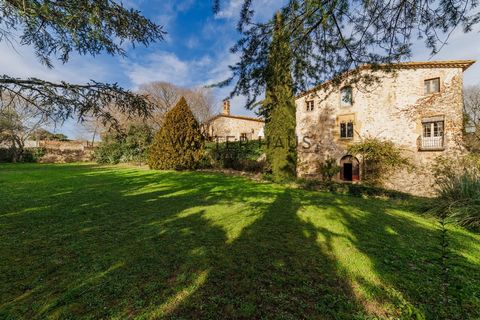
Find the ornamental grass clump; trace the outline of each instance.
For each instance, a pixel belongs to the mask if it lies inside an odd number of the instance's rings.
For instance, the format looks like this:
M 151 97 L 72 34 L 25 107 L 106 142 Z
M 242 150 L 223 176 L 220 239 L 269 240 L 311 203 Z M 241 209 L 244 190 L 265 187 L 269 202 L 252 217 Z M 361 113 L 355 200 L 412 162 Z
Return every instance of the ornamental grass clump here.
M 436 201 L 432 211 L 438 216 L 450 219 L 463 226 L 476 229 L 480 229 L 480 169 L 474 159 L 465 158 L 460 160 L 439 157 L 434 168 L 434 172 L 438 197 L 438 201 Z

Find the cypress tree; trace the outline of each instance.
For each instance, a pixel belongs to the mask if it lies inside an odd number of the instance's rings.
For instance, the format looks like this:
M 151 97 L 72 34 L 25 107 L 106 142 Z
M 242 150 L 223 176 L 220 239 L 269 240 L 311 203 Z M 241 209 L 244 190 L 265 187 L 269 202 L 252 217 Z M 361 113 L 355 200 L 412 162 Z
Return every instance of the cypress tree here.
M 273 175 L 276 181 L 283 181 L 293 179 L 296 174 L 296 165 L 295 106 L 293 90 L 292 88 L 293 82 L 291 71 L 292 61 L 292 54 L 288 34 L 285 30 L 282 15 L 278 12 L 275 17 L 275 28 L 269 50 L 269 55 L 266 78 L 267 82 L 265 99 L 262 105 L 261 112 L 265 117 L 266 121 L 265 132 L 267 140 L 267 158 L 271 166 Z
M 190 109 L 184 97 L 182 97 L 176 105 L 165 116 L 164 123 L 162 127 L 155 136 L 151 146 L 148 161 L 150 168 L 166 170 L 172 169 L 177 170 L 186 170 L 196 168 L 201 158 L 204 145 L 204 138 L 201 132 L 200 126 Z

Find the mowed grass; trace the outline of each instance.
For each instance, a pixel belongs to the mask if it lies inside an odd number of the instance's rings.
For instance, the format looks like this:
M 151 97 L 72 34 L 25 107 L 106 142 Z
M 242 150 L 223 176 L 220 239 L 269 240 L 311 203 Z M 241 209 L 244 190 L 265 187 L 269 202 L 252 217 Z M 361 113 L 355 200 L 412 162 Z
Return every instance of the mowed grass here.
M 416 214 L 417 200 L 399 202 L 377 199 L 365 199 L 307 191 L 210 173 L 162 172 L 126 167 L 106 167 L 90 165 L 0 165 L 0 319 L 154 319 L 161 318 L 184 319 L 274 318 L 283 319 L 412 319 L 419 318 L 480 319 L 480 236 L 449 226 L 450 247 L 448 301 L 444 300 L 438 225 L 435 220 Z

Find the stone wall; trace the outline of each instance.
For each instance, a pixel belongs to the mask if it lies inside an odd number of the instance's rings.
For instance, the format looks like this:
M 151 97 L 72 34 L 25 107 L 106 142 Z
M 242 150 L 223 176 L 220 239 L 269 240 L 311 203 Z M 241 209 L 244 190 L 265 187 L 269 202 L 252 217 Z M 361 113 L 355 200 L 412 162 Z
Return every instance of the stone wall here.
M 240 140 L 241 134 L 244 132 L 249 140 L 257 140 L 260 135 L 263 139 L 263 133 L 264 123 L 263 121 L 245 117 L 225 115 L 219 115 L 211 120 L 208 125 L 208 135 L 213 138 L 217 137 L 221 141 L 225 141 L 228 136 L 230 141 Z
M 398 69 L 395 74 L 376 72 L 377 76 L 381 77 L 381 81 L 370 86 L 353 86 L 353 104 L 349 106 L 342 106 L 340 95 L 341 85 L 334 89 L 322 89 L 296 99 L 297 113 L 297 134 L 300 140 L 298 152 L 298 175 L 304 177 L 319 175 L 319 165 L 325 158 L 334 157 L 340 164 L 340 159 L 344 156 L 349 145 L 368 137 L 390 140 L 403 150 L 404 154 L 412 160 L 416 168 L 413 172 L 399 170 L 386 180 L 385 187 L 420 195 L 432 195 L 434 191 L 432 188 L 433 180 L 431 168 L 435 158 L 441 155 L 451 155 L 460 156 L 466 152 L 462 145 L 463 115 L 463 69 L 459 67 L 450 67 L 422 68 L 414 68 Z M 419 142 L 422 135 L 422 120 L 429 117 L 443 117 L 445 125 L 444 132 L 444 149 L 435 151 L 419 151 Z M 340 125 L 341 121 L 354 121 L 354 139 L 340 139 Z M 440 93 L 424 95 L 424 80 L 440 77 Z M 307 100 L 315 100 L 314 111 L 307 111 L 306 104 Z
M 71 141 L 36 141 L 30 140 L 25 142 L 25 147 L 33 149 L 40 148 L 43 150 L 44 155 L 38 159 L 38 162 L 43 163 L 59 163 L 82 162 L 87 162 L 92 160 L 93 155 L 95 148 L 90 142 L 77 140 Z

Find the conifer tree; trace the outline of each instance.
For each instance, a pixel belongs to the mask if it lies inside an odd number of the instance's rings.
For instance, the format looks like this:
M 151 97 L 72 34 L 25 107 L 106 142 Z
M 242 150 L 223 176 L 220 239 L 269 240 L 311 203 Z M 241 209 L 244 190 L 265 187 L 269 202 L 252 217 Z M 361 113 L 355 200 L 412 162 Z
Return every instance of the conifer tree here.
M 266 126 L 265 130 L 267 141 L 267 159 L 271 165 L 273 176 L 276 181 L 282 181 L 294 179 L 296 171 L 295 109 L 294 95 L 292 89 L 293 82 L 291 73 L 292 59 L 292 53 L 290 47 L 288 34 L 285 30 L 281 14 L 277 13 L 275 17 L 275 29 L 270 46 L 267 70 L 267 79 L 266 96 L 262 105 L 261 112 L 264 116 L 266 120 Z
M 190 109 L 184 97 L 181 97 L 178 103 L 166 114 L 163 126 L 155 136 L 151 146 L 148 161 L 150 168 L 168 170 L 168 169 L 181 170 L 187 170 L 196 168 L 201 158 L 204 145 L 204 139 L 202 135 L 200 126 Z
M 140 44 L 145 45 L 164 40 L 165 31 L 162 26 L 148 19 L 137 10 L 125 5 L 120 1 L 104 0 L 99 1 L 85 0 L 64 0 L 60 1 L 44 0 L 9 0 L 0 2 L 0 42 L 17 49 L 21 46 L 30 46 L 42 64 L 49 68 L 54 68 L 54 61 L 64 64 L 68 62 L 72 54 L 96 56 L 105 53 L 115 56 L 126 56 L 125 43 L 131 43 L 133 47 Z M 81 121 L 93 116 L 116 126 L 118 125 L 111 108 L 133 116 L 149 116 L 154 106 L 146 97 L 122 88 L 117 83 L 109 84 L 92 80 L 87 83 L 79 84 L 62 81 L 48 81 L 32 77 L 24 78 L 1 74 L 0 69 L 0 96 L 11 95 L 29 102 L 29 108 L 36 111 L 43 117 L 62 122 L 70 118 L 77 117 Z
M 293 58 L 293 74 L 294 94 L 305 91 L 315 85 L 331 80 L 330 84 L 335 88 L 339 85 L 343 73 L 368 64 L 375 68 L 383 64 L 389 64 L 409 60 L 412 55 L 412 50 L 423 42 L 425 47 L 433 56 L 448 45 L 451 32 L 474 32 L 480 23 L 479 1 L 475 0 L 436 1 L 428 0 L 403 1 L 381 0 L 288 0 L 290 1 L 274 1 L 281 6 L 282 20 L 289 34 Z M 245 106 L 249 109 L 256 108 L 259 97 L 264 95 L 266 87 L 266 71 L 271 40 L 276 27 L 272 21 L 264 21 L 259 13 L 265 0 L 235 0 L 240 7 L 237 28 L 242 35 L 230 50 L 241 58 L 236 63 L 230 66 L 231 71 L 230 77 L 218 84 L 225 87 L 233 85 L 231 96 L 241 95 L 247 98 Z M 381 80 L 365 73 L 357 73 L 351 81 L 366 85 L 371 84 L 373 80 Z M 220 13 L 229 1 L 223 0 L 214 0 L 214 13 Z M 394 71 L 389 68 L 381 68 L 385 71 Z

